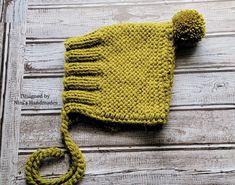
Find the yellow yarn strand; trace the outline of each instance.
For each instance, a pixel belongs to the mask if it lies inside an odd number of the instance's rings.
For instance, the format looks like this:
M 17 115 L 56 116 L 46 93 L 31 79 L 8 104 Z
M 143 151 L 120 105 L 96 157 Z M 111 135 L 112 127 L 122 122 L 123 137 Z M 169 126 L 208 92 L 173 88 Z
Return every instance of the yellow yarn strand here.
M 29 157 L 26 163 L 25 170 L 26 180 L 28 184 L 33 185 L 42 185 L 40 184 L 49 185 L 70 185 L 74 184 L 80 180 L 84 174 L 85 168 L 85 161 L 83 156 L 82 153 L 79 148 L 74 142 L 70 134 L 69 133 L 68 128 L 70 123 L 68 115 L 69 114 L 69 110 L 66 111 L 63 107 L 61 114 L 62 123 L 61 126 L 61 131 L 65 144 L 72 159 L 72 162 L 66 174 L 63 175 L 58 178 L 50 179 L 44 179 L 40 176 L 39 169 L 43 160 L 48 157 L 52 157 L 59 158 L 64 157 L 64 153 L 61 149 L 53 147 L 52 148 L 44 149 L 40 149 L 38 150 Z

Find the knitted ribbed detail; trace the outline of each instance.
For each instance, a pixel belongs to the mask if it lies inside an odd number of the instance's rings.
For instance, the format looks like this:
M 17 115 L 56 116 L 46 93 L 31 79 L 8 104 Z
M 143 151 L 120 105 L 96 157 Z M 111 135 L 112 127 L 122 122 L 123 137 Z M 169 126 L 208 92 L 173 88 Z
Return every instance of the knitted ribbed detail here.
M 116 122 L 135 124 L 151 124 L 166 123 L 171 96 L 171 90 L 173 82 L 174 58 L 175 60 L 173 37 L 173 30 L 172 23 L 168 22 L 166 23 L 130 23 L 107 26 L 81 37 L 75 38 L 71 38 L 65 41 L 66 52 L 65 53 L 65 66 L 66 76 L 64 79 L 64 83 L 67 93 L 71 91 L 74 93 L 66 94 L 67 100 L 66 106 L 88 116 L 101 120 Z M 77 93 L 73 90 L 79 90 Z M 81 97 L 82 92 L 84 93 Z

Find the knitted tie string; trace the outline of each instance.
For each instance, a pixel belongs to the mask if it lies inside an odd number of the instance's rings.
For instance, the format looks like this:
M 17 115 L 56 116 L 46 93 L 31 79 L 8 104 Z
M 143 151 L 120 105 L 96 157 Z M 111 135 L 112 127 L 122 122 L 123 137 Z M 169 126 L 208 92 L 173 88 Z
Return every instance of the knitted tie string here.
M 65 185 L 71 185 L 75 183 L 81 179 L 84 173 L 85 169 L 85 162 L 82 154 L 79 148 L 75 143 L 73 140 L 71 135 L 70 135 L 68 130 L 70 122 L 68 116 L 69 112 L 66 112 L 64 108 L 63 107 L 61 114 L 62 121 L 61 128 L 60 128 L 64 142 L 71 158 L 72 163 L 71 163 L 67 172 L 63 175 L 57 178 L 51 179 L 45 179 L 41 177 L 39 170 L 43 160 L 44 160 L 49 157 L 51 157 L 60 158 L 65 156 L 64 152 L 60 149 L 55 147 L 53 147 L 46 149 L 40 149 L 35 152 L 31 154 L 26 163 L 25 172 L 26 176 L 26 180 L 28 184 L 37 185 L 42 185 L 40 184 L 49 185 L 54 185 L 58 184 Z

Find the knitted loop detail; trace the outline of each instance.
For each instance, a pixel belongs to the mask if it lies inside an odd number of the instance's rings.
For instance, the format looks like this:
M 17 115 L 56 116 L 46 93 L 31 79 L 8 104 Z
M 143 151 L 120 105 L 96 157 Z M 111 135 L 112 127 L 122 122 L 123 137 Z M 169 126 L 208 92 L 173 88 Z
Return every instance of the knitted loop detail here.
M 40 174 L 39 170 L 43 160 L 44 160 L 49 157 L 53 157 L 58 158 L 64 157 L 64 153 L 61 149 L 53 147 L 52 148 L 44 149 L 40 149 L 35 152 L 31 154 L 26 163 L 25 170 L 26 180 L 28 184 L 35 185 L 42 185 L 40 184 L 49 185 L 71 185 L 77 182 L 81 179 L 84 174 L 85 168 L 85 161 L 83 156 L 79 148 L 74 142 L 70 134 L 69 133 L 68 128 L 70 123 L 68 114 L 63 107 L 61 117 L 62 117 L 61 132 L 66 146 L 71 157 L 72 161 L 68 170 L 66 174 L 63 175 L 58 178 L 50 179 L 43 179 Z
M 102 43 L 102 36 L 97 34 L 96 32 L 93 32 L 88 34 L 87 33 L 86 37 L 80 37 L 69 39 L 65 41 L 64 45 L 67 51 L 74 49 L 87 48 L 97 45 Z

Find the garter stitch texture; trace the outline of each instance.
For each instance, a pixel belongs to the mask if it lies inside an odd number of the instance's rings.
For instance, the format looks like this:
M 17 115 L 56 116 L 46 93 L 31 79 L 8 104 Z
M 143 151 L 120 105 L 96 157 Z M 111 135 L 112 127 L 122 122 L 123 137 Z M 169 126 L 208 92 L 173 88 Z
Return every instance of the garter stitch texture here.
M 61 129 L 62 137 L 71 159 L 70 167 L 67 173 L 56 179 L 44 179 L 39 175 L 39 170 L 42 160 L 48 157 L 63 157 L 64 153 L 58 148 L 41 149 L 32 154 L 27 161 L 25 171 L 27 183 L 35 185 L 39 184 L 52 185 L 58 184 L 69 185 L 74 184 L 81 179 L 85 170 L 85 161 L 79 148 L 74 142 L 68 130 L 70 123 L 71 125 L 70 113 L 79 113 L 99 120 L 124 124 L 147 125 L 166 124 L 170 105 L 175 63 L 175 43 L 184 42 L 197 43 L 205 34 L 205 24 L 201 14 L 193 10 L 186 10 L 178 13 L 174 16 L 172 22 L 154 23 L 125 23 L 106 26 L 80 37 L 70 38 L 65 41 L 65 62 L 64 66 L 65 74 L 64 81 L 63 102 L 64 104 L 61 113 Z

